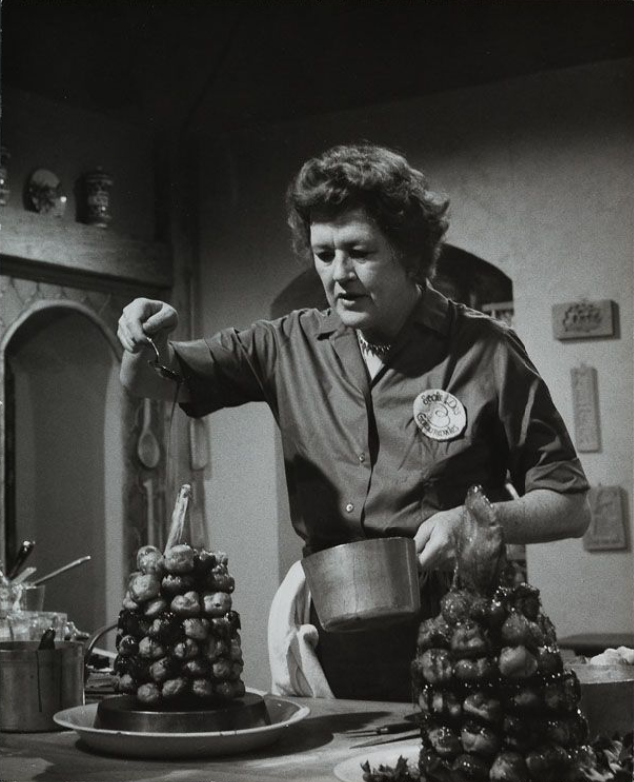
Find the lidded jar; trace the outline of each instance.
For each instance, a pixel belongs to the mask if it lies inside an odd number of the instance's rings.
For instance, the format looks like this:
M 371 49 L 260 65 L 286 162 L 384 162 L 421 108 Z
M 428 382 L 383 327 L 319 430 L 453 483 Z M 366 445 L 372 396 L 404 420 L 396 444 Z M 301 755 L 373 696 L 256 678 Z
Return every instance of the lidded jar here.
M 10 194 L 10 190 L 8 187 L 8 162 L 11 156 L 5 146 L 0 147 L 0 206 L 6 205 L 9 199 Z
M 111 221 L 110 206 L 110 192 L 113 185 L 113 178 L 100 167 L 83 175 L 85 202 L 85 223 L 99 227 L 106 228 Z

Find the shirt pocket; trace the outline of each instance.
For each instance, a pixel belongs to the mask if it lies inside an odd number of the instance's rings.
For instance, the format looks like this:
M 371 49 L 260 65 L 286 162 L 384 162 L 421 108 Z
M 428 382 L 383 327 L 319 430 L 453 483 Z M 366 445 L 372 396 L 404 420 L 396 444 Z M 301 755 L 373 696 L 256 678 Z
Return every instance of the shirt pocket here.
M 466 435 L 450 441 L 436 441 L 419 432 L 421 466 L 425 495 L 429 503 L 438 509 L 446 509 L 462 504 L 470 487 L 475 484 L 480 484 L 487 488 L 495 481 L 494 470 L 489 443 L 481 437 Z

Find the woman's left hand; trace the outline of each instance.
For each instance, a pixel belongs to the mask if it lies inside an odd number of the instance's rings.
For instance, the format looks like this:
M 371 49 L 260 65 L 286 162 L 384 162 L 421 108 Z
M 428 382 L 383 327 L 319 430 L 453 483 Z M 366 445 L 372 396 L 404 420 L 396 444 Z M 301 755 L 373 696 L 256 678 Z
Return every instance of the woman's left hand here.
M 423 571 L 453 568 L 455 560 L 457 530 L 462 523 L 464 507 L 460 506 L 446 511 L 441 511 L 430 517 L 421 524 L 414 538 L 420 567 Z

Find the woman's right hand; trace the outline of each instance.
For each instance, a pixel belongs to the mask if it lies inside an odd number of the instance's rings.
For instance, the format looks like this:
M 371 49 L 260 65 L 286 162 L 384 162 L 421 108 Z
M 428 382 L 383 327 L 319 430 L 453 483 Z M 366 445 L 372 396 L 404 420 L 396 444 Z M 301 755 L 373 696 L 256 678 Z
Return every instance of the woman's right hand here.
M 184 383 L 174 384 L 174 378 L 157 371 L 156 355 L 149 343 L 150 336 L 160 356 L 160 365 L 169 369 L 178 377 L 178 363 L 173 349 L 168 341 L 169 334 L 178 326 L 178 313 L 172 306 L 162 301 L 145 298 L 137 298 L 125 307 L 120 318 L 117 333 L 124 351 L 121 362 L 120 378 L 124 387 L 134 396 L 173 401 L 176 387 L 179 401 L 188 401 L 188 394 Z
M 419 567 L 422 571 L 444 569 L 452 570 L 455 564 L 457 531 L 463 523 L 464 506 L 460 506 L 452 509 L 440 511 L 427 518 L 420 526 L 414 537 L 418 559 Z
M 163 301 L 144 298 L 136 298 L 125 307 L 119 320 L 117 336 L 125 350 L 131 353 L 137 353 L 148 345 L 148 337 L 157 338 L 161 341 L 166 341 L 167 337 L 178 325 L 178 313 L 172 306 Z

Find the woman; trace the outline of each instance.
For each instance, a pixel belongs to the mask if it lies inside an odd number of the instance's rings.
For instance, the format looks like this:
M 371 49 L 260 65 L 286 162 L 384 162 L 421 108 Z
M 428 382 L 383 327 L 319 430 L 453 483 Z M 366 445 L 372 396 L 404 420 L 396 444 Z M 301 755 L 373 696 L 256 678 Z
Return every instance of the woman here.
M 496 507 L 508 543 L 533 543 L 583 535 L 589 521 L 586 479 L 562 420 L 547 389 L 516 335 L 506 326 L 443 297 L 429 284 L 447 223 L 447 201 L 430 191 L 423 174 L 410 166 L 404 157 L 384 148 L 367 144 L 339 146 L 305 163 L 287 193 L 289 221 L 297 251 L 310 257 L 323 285 L 329 309 L 296 311 L 276 321 L 259 321 L 243 331 L 227 329 L 207 340 L 173 344 L 167 339 L 179 320 L 175 309 L 163 302 L 138 298 L 124 309 L 118 334 L 125 349 L 122 371 L 123 385 L 138 395 L 171 399 L 174 383 L 151 370 L 147 336 L 151 336 L 173 370 L 183 377 L 179 401 L 189 415 L 198 416 L 251 401 L 267 401 L 281 430 L 293 527 L 304 541 L 304 554 L 365 537 L 404 535 L 414 537 L 421 569 L 428 573 L 422 617 L 436 613 L 453 560 L 453 532 L 461 522 L 464 498 L 470 485 L 481 484 Z M 409 663 L 414 653 L 417 621 L 370 634 L 320 634 L 318 653 L 333 692 L 338 696 L 409 700 Z M 504 488 L 509 476 L 521 498 L 508 501 Z

